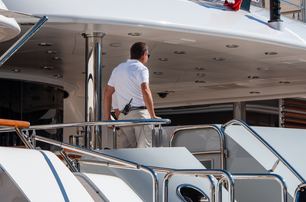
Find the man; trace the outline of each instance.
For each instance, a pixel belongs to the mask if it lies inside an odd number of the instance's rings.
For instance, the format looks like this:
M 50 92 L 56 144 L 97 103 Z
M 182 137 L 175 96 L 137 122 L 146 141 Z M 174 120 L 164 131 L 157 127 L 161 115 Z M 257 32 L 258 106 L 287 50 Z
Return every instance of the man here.
M 121 112 L 119 116 L 119 120 L 130 119 L 136 119 L 157 118 L 155 114 L 152 94 L 149 85 L 149 73 L 148 69 L 145 65 L 148 61 L 150 55 L 147 45 L 142 42 L 136 42 L 130 49 L 130 59 L 125 62 L 118 65 L 113 71 L 104 92 L 103 113 L 104 120 L 110 120 L 110 113 L 112 101 L 112 96 L 115 91 L 117 106 Z M 136 147 L 140 148 L 152 146 L 152 126 L 138 126 L 136 127 L 121 127 L 121 133 L 118 134 L 117 141 L 117 148 Z M 131 103 L 131 110 L 126 114 L 122 113 L 122 111 L 129 102 Z

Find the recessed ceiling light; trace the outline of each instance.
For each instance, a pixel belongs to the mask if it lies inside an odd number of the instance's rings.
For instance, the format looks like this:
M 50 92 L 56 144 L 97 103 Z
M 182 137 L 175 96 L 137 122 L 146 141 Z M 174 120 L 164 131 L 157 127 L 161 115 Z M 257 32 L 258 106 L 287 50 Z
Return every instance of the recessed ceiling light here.
M 168 61 L 168 58 L 158 58 L 159 61 L 163 61 L 164 62 Z
M 176 91 L 164 91 L 160 92 L 157 92 L 157 94 L 160 98 L 164 98 L 163 99 L 167 97 L 169 93 L 173 93 Z
M 141 33 L 137 32 L 132 32 L 134 33 L 128 33 L 129 36 L 135 36 L 133 37 L 140 36 L 141 36 Z
M 247 77 L 250 79 L 259 79 L 261 77 L 257 76 L 251 76 L 251 75 Z
M 238 48 L 239 46 L 235 44 L 229 44 L 225 46 L 228 48 Z
M 258 71 L 268 71 L 270 69 L 267 67 L 260 67 L 256 68 Z
M 64 99 L 69 97 L 69 93 L 67 91 L 63 91 L 64 93 Z
M 59 60 L 61 60 L 61 58 L 57 56 L 55 56 L 51 59 L 58 61 Z
M 292 82 L 286 81 L 279 81 L 280 84 L 290 84 Z
M 48 47 L 53 45 L 50 43 L 44 42 L 42 42 L 38 44 L 39 46 Z
M 187 53 L 184 51 L 174 51 L 174 54 L 182 55 Z
M 260 92 L 256 91 L 252 91 L 248 93 L 252 94 L 260 94 Z
M 56 54 L 57 52 L 53 50 L 48 50 L 47 53 L 50 54 Z
M 173 41 L 170 40 L 166 41 L 168 40 L 162 42 L 169 44 L 174 44 L 175 45 L 180 43 L 180 41 L 173 40 Z
M 204 71 L 206 69 L 202 67 L 195 67 L 195 70 L 200 71 Z
M 193 43 L 197 41 L 193 39 L 184 38 L 179 39 L 182 41 L 191 42 Z
M 206 81 L 202 80 L 196 80 L 195 83 L 206 83 Z
M 58 79 L 64 77 L 60 74 L 57 74 L 53 75 L 54 77 Z
M 200 77 L 205 77 L 207 75 L 204 73 L 197 73 L 196 76 L 202 78 Z
M 214 57 L 213 60 L 218 61 L 224 61 L 225 59 L 226 58 L 218 57 Z
M 113 47 L 121 47 L 121 43 L 111 43 L 110 46 Z
M 272 52 L 266 52 L 263 54 L 268 55 L 277 55 L 279 53 L 275 52 L 271 51 Z
M 42 69 L 47 70 L 53 70 L 55 68 L 52 66 L 43 66 Z
M 16 68 L 11 70 L 15 73 L 19 73 L 21 70 Z
M 163 72 L 153 72 L 153 74 L 158 76 L 163 75 Z

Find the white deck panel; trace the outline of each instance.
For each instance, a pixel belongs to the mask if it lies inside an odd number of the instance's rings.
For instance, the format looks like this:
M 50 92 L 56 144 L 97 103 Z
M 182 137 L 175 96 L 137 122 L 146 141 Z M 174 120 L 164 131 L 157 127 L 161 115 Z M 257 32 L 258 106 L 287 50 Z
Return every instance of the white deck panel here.
M 99 189 L 107 198 L 109 201 L 116 202 L 127 201 L 140 202 L 142 201 L 139 197 L 124 181 L 117 177 L 99 174 L 96 174 L 84 173 Z
M 306 179 L 306 168 L 305 159 L 303 155 L 305 153 L 306 143 L 306 129 L 294 129 L 284 128 L 262 127 L 252 127 L 255 131 L 269 143 L 291 166 L 301 175 Z
M 77 202 L 80 201 L 84 201 L 88 202 L 93 201 L 92 199 L 85 189 L 75 177 L 61 161 L 51 152 L 43 151 L 44 155 L 39 151 L 35 150 L 12 148 L 0 147 L 0 165 L 12 178 L 29 199 L 32 202 L 49 202 L 73 201 Z M 56 172 L 60 180 L 62 186 L 61 189 L 55 176 L 54 172 Z M 52 162 L 53 172 L 47 161 Z M 63 191 L 67 195 L 68 199 L 64 197 Z

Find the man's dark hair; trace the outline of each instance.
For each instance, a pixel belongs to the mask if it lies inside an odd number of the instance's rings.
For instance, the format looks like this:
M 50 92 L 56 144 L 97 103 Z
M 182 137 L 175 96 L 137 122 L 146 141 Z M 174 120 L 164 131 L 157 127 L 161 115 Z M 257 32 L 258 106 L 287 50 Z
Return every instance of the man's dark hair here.
M 130 55 L 131 59 L 140 59 L 148 49 L 148 46 L 143 42 L 137 42 L 133 44 L 130 49 Z

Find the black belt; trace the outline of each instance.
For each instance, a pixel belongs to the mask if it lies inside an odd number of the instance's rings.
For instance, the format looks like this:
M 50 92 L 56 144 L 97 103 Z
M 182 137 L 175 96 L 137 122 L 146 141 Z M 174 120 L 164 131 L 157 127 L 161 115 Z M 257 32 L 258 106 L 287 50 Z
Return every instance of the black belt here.
M 132 106 L 130 110 L 132 110 L 130 111 L 134 110 L 147 109 L 146 106 L 137 106 L 139 107 Z
M 133 106 L 129 108 L 127 112 L 123 112 L 124 110 L 124 109 L 120 112 L 125 115 L 126 115 L 131 111 L 135 110 L 148 109 L 144 106 L 143 106 L 135 107 L 137 106 Z

